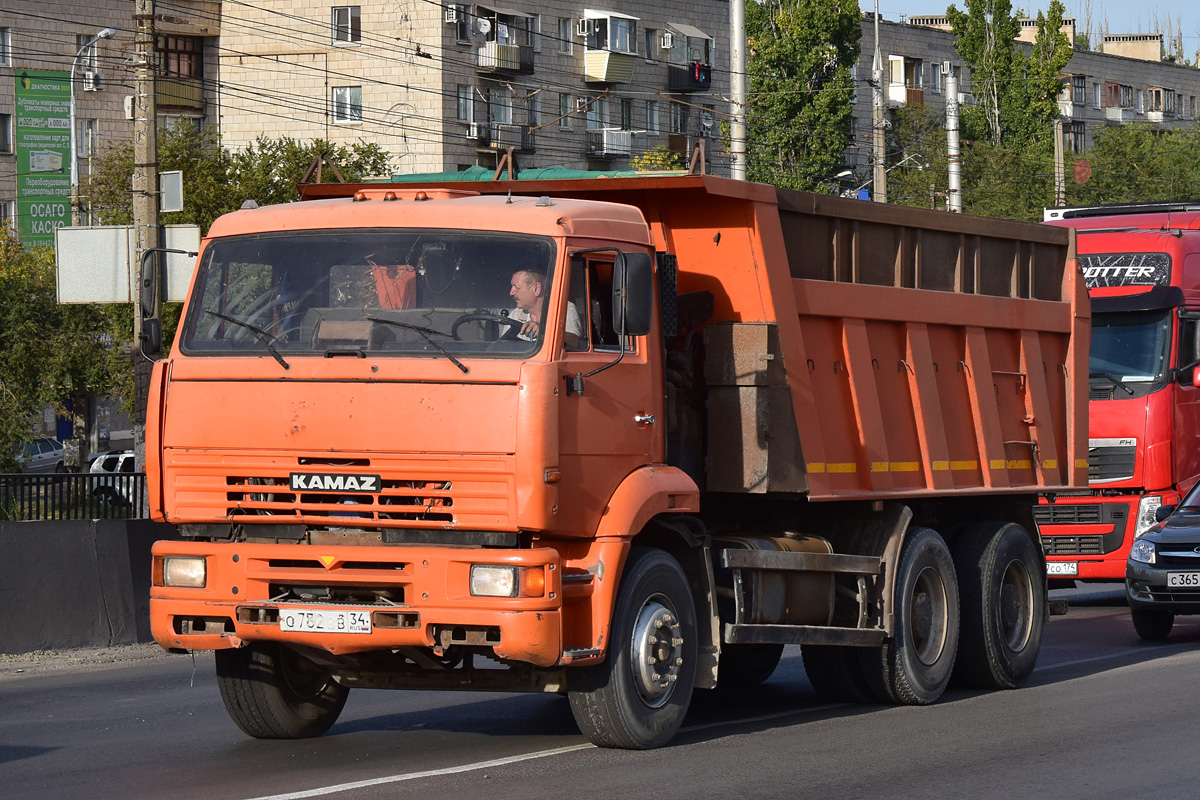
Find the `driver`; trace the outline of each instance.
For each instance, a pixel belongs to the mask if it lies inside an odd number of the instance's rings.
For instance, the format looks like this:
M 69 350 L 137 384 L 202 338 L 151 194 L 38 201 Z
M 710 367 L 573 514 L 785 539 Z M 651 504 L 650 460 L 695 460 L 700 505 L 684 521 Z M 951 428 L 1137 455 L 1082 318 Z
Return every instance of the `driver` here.
M 539 335 L 546 299 L 545 295 L 546 279 L 543 274 L 530 270 L 517 270 L 511 278 L 510 295 L 514 300 L 517 307 L 509 313 L 509 318 L 523 323 L 516 337 L 526 341 L 532 341 Z M 570 349 L 576 346 L 583 333 L 582 322 L 574 305 L 568 301 L 564 340 L 566 345 Z

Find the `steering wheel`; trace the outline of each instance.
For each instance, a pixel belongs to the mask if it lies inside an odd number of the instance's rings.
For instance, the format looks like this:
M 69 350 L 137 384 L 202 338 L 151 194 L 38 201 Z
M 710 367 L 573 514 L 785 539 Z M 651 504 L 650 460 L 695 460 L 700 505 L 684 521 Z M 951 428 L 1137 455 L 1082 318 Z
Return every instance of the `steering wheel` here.
M 461 325 L 471 322 L 478 321 L 492 322 L 509 326 L 513 328 L 519 328 L 524 325 L 523 321 L 513 319 L 513 318 L 496 314 L 484 312 L 473 312 L 462 315 L 455 320 L 451 327 L 451 335 L 456 340 L 460 340 L 458 334 L 458 330 Z

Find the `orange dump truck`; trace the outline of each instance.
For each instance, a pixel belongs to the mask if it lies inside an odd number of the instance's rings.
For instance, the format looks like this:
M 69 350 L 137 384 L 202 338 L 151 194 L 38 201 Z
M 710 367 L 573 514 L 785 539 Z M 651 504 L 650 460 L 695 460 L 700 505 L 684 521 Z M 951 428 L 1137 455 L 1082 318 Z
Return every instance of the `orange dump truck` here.
M 766 680 L 787 644 L 799 644 L 811 685 L 827 698 L 917 704 L 935 702 L 953 673 L 977 687 L 1016 687 L 1033 671 L 1047 610 L 1045 563 L 1031 515 L 1038 494 L 1087 485 L 1088 296 L 1075 271 L 1072 231 L 808 195 L 708 176 L 316 187 L 298 204 L 242 210 L 217 220 L 204 242 L 172 355 L 155 365 L 146 435 L 152 515 L 176 525 L 184 538 L 155 546 L 151 611 L 154 638 L 167 650 L 214 650 L 221 694 L 232 719 L 252 737 L 319 736 L 335 722 L 352 687 L 565 692 L 581 729 L 596 744 L 639 749 L 665 744 L 681 726 L 694 689 Z

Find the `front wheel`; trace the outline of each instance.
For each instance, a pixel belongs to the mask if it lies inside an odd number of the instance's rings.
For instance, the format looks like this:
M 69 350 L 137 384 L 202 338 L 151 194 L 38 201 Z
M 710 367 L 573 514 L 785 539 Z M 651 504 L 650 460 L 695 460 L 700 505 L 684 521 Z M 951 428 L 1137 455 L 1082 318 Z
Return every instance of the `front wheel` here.
M 1042 584 L 1042 558 L 1029 533 L 1017 523 L 980 523 L 964 531 L 955 545 L 955 562 L 961 586 L 963 627 L 955 680 L 969 686 L 985 689 L 1016 688 L 1033 672 L 1038 655 L 1045 617 L 1045 591 Z
M 680 565 L 663 550 L 648 548 L 633 548 L 622 575 L 613 614 L 606 661 L 598 665 L 568 670 L 568 695 L 575 720 L 586 737 L 597 746 L 628 749 L 650 749 L 667 744 L 681 726 L 692 696 L 697 658 L 697 628 L 692 594 Z
M 294 739 L 320 736 L 335 723 L 345 704 L 349 690 L 334 681 L 328 670 L 287 647 L 274 643 L 255 643 L 243 648 L 219 650 L 215 652 L 216 670 L 221 696 L 230 717 L 247 735 L 262 739 Z
M 1149 609 L 1131 609 L 1131 615 L 1135 630 L 1143 640 L 1152 641 L 1161 641 L 1168 637 L 1173 627 L 1175 613 Z

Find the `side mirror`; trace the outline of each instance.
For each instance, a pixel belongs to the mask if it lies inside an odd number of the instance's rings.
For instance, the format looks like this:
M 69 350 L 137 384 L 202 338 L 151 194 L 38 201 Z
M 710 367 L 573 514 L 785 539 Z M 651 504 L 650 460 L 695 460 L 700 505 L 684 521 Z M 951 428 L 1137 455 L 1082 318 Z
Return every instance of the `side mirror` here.
M 1162 522 L 1168 518 L 1176 509 L 1176 505 L 1160 505 L 1155 512 L 1155 522 Z
M 1200 366 L 1195 366 L 1197 367 L 1193 367 L 1192 374 L 1192 386 L 1200 388 Z
M 156 318 L 142 320 L 142 327 L 140 336 L 141 350 L 148 357 L 156 357 L 162 354 L 162 324 L 160 319 Z
M 614 263 L 612 310 L 613 326 L 615 330 L 633 336 L 647 335 L 650 331 L 652 324 L 654 278 L 651 256 L 646 253 L 629 253 L 619 252 Z

